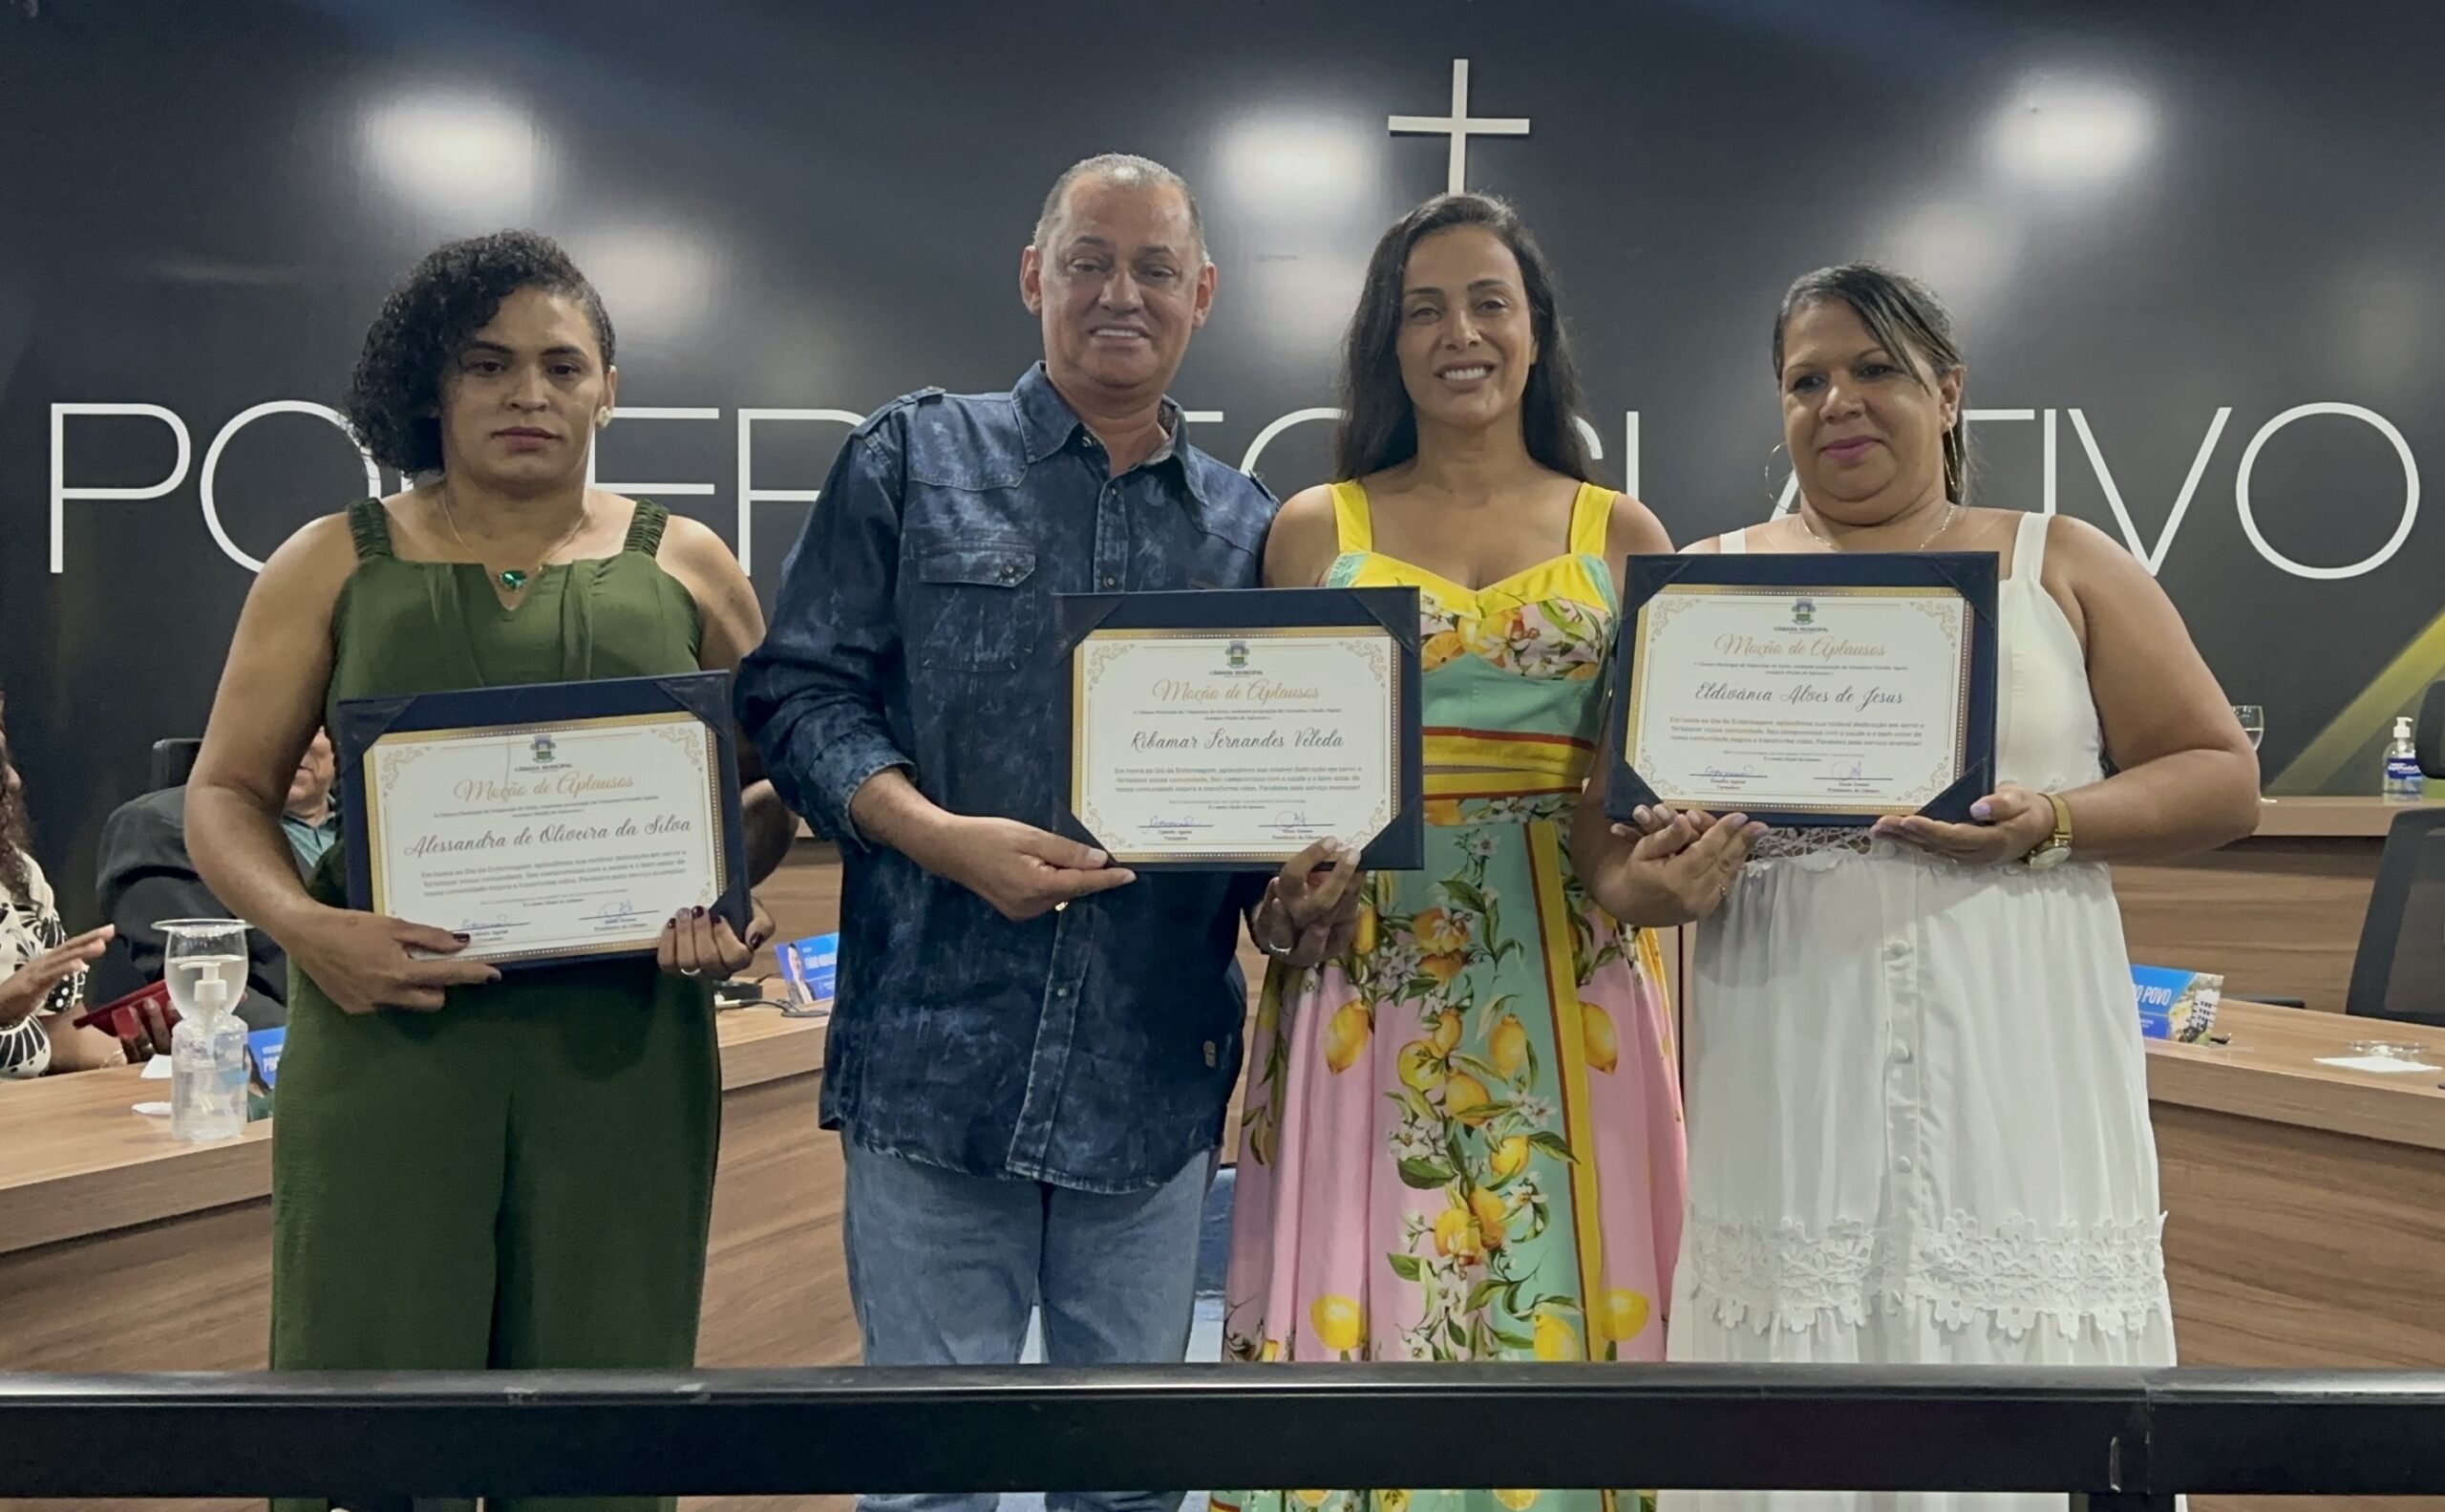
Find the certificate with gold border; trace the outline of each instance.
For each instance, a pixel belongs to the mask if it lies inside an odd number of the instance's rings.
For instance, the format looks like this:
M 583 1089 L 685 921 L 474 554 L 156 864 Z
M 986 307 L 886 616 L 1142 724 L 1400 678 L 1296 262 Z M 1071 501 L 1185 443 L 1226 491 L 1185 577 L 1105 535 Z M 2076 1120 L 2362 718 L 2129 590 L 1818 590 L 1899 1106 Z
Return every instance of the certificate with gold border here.
M 1132 869 L 1273 870 L 1319 839 L 1338 839 L 1360 850 L 1361 864 L 1373 869 L 1412 869 L 1423 862 L 1416 594 L 1412 588 L 1305 588 L 1067 596 L 1058 607 L 1069 650 L 1070 828 Z
M 743 931 L 747 909 L 735 742 L 726 672 L 484 689 L 341 702 L 335 737 L 340 755 L 351 906 L 469 936 L 463 956 L 508 968 L 654 953 L 664 926 L 679 909 L 702 906 Z
M 1916 814 L 1959 822 L 1994 783 L 1996 564 L 1992 553 L 1634 556 L 1630 560 L 1616 657 L 1607 813 L 1624 820 L 1639 804 L 1740 813 L 1778 827 L 1864 825 L 1882 816 Z

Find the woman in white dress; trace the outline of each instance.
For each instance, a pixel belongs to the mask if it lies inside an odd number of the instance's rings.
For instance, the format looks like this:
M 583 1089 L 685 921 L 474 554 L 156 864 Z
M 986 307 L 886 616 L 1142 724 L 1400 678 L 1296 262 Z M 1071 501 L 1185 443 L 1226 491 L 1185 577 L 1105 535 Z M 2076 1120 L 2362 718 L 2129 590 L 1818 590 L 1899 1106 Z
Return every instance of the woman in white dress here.
M 1671 1360 L 1996 1366 L 2171 1364 L 2176 1353 L 2161 1255 L 2158 1175 L 2126 947 L 2106 863 L 2200 852 L 2252 832 L 2259 805 L 2255 756 L 2174 607 L 2143 566 L 2103 533 L 2073 520 L 1964 507 L 1963 363 L 1942 306 L 1914 281 L 1856 265 L 1815 272 L 1793 285 L 1775 326 L 1775 361 L 1799 502 L 1793 515 L 1690 547 L 1730 552 L 1973 551 L 2000 557 L 1997 785 L 1968 825 L 1887 818 L 1869 830 L 1778 831 L 1760 838 L 1722 906 L 1699 927 L 1686 1048 L 1690 1197 L 1667 1351 Z M 2014 1498 L 1797 1494 L 1772 1503 L 1818 1509 L 2006 1507 Z M 1721 1506 L 1768 1499 L 1709 1492 L 1667 1501 Z

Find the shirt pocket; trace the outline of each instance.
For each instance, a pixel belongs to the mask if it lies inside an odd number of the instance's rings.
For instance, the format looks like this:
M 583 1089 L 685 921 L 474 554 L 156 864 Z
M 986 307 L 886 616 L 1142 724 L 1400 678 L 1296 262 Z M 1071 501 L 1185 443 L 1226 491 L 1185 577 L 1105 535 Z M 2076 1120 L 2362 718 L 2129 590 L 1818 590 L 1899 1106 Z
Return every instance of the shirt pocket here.
M 909 649 L 918 667 L 966 671 L 1005 671 L 1016 670 L 1033 649 L 1036 636 L 1035 548 L 1024 542 L 989 540 L 922 543 L 915 547 L 909 607 Z

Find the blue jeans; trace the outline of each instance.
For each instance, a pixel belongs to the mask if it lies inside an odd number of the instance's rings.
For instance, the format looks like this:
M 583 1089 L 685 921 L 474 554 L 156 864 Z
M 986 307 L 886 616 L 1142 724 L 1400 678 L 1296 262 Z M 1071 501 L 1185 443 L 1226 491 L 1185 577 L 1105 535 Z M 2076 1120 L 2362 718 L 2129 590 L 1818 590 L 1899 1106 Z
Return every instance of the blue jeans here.
M 978 1178 L 864 1148 L 844 1132 L 844 1245 L 852 1297 L 868 1366 L 1011 1365 L 1020 1359 L 1031 1310 L 1041 1307 L 1043 1357 L 1054 1366 L 1182 1361 L 1192 1325 L 1196 1260 L 1203 1200 L 1216 1167 L 1217 1152 L 1203 1152 L 1158 1188 L 1116 1195 L 1086 1193 L 1025 1180 Z M 1182 1491 L 1051 1492 L 1046 1512 L 1175 1512 Z M 860 1512 L 994 1512 L 998 1498 L 990 1493 L 863 1496 Z

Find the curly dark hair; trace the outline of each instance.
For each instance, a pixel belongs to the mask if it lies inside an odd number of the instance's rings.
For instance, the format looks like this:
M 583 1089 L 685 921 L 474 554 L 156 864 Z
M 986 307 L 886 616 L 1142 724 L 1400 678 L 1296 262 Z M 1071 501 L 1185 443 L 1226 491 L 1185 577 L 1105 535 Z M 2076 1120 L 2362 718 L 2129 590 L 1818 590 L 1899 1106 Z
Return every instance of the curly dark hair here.
M 491 320 L 507 295 L 530 287 L 568 297 L 583 306 L 596 335 L 606 369 L 614 362 L 614 330 L 599 294 L 558 244 L 533 231 L 509 230 L 446 244 L 425 257 L 389 297 L 369 330 L 342 408 L 354 437 L 375 460 L 410 477 L 436 472 L 444 463 L 437 409 L 445 366 L 471 335 Z
M 1529 374 L 1521 404 L 1522 439 L 1533 459 L 1552 471 L 1583 481 L 1594 480 L 1586 442 L 1574 422 L 1582 400 L 1576 362 L 1561 314 L 1553 267 L 1511 204 L 1495 197 L 1464 192 L 1438 196 L 1421 204 L 1385 232 L 1374 249 L 1345 341 L 1341 387 L 1345 417 L 1336 433 L 1334 477 L 1353 479 L 1385 470 L 1417 455 L 1415 412 L 1402 380 L 1397 349 L 1406 265 L 1414 246 L 1431 234 L 1459 226 L 1481 226 L 1506 243 L 1520 266 L 1539 356 Z
M 31 897 L 31 876 L 27 862 L 31 851 L 31 824 L 21 794 L 8 778 L 11 769 L 11 749 L 5 726 L 6 705 L 5 691 L 0 691 L 0 895 L 24 903 Z

